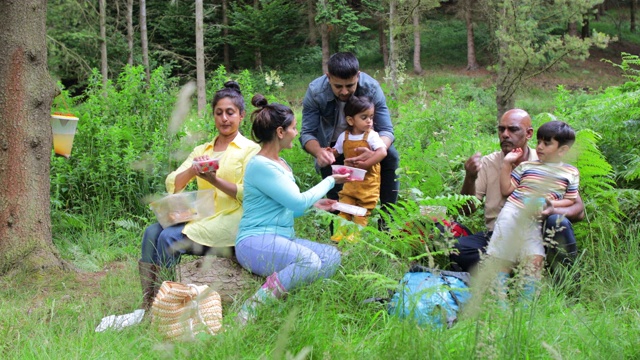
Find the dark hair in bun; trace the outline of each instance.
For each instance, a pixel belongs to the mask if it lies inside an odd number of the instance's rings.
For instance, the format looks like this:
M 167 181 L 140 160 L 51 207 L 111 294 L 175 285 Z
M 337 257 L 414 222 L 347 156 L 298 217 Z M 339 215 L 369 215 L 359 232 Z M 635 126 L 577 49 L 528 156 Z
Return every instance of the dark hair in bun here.
M 224 83 L 224 87 L 216 92 L 213 98 L 212 103 L 212 108 L 215 112 L 215 108 L 220 100 L 224 98 L 229 98 L 238 109 L 241 113 L 245 111 L 245 104 L 243 96 L 240 89 L 240 85 L 235 81 L 231 80 Z
M 294 117 L 293 111 L 288 107 L 284 105 L 276 103 L 269 104 L 266 98 L 261 94 L 255 94 L 252 100 L 252 105 L 257 108 L 251 115 L 252 125 L 252 136 L 257 143 L 267 143 L 271 141 L 275 138 L 275 134 L 278 127 L 287 128 L 293 123 Z

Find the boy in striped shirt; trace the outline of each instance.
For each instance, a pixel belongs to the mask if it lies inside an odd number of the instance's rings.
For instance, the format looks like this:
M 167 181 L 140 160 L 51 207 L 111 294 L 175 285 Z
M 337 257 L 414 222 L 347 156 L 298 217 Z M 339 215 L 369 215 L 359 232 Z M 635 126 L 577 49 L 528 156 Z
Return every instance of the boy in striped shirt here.
M 530 298 L 534 295 L 535 283 L 540 277 L 545 255 L 544 245 L 540 229 L 540 216 L 552 213 L 554 207 L 567 207 L 573 204 L 578 195 L 579 173 L 577 167 L 561 162 L 575 141 L 575 132 L 568 124 L 558 121 L 551 121 L 544 124 L 538 129 L 536 150 L 539 160 L 522 162 L 513 170 L 513 163 L 521 156 L 522 150 L 518 147 L 505 156 L 500 175 L 500 188 L 503 196 L 509 196 L 496 221 L 495 228 L 487 249 L 488 255 L 501 261 L 502 269 L 498 276 L 498 284 L 503 290 L 515 262 L 519 261 L 525 265 L 525 283 L 523 295 Z

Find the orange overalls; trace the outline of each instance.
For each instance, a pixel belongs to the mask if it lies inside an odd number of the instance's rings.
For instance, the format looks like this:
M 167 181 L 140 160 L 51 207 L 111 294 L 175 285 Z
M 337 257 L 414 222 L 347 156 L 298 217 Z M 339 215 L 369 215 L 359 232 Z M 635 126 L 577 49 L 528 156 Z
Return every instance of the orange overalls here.
M 348 182 L 343 185 L 343 189 L 339 193 L 339 201 L 343 203 L 362 207 L 367 209 L 366 216 L 355 216 L 341 212 L 339 215 L 344 218 L 362 226 L 366 226 L 368 221 L 368 217 L 376 205 L 380 196 L 380 164 L 378 163 L 368 169 L 363 181 L 356 181 Z M 370 148 L 367 140 L 370 130 L 365 133 L 362 140 L 349 140 L 349 129 L 345 133 L 343 147 L 343 151 L 345 159 L 355 157 L 359 155 L 354 149 L 362 147 Z

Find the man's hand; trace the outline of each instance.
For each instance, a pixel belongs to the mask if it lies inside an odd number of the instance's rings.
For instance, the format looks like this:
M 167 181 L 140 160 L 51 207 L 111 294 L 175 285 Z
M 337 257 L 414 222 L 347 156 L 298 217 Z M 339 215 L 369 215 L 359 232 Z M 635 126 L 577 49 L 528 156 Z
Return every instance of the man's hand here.
M 466 161 L 464 165 L 465 168 L 466 176 L 472 179 L 476 179 L 479 171 L 480 171 L 482 165 L 481 164 L 481 153 L 477 152 Z
M 540 219 L 545 219 L 549 216 L 553 214 L 555 209 L 553 204 L 550 200 L 545 198 L 545 203 L 544 208 L 541 212 L 540 215 Z
M 504 162 L 512 165 L 518 161 L 523 154 L 523 150 L 520 148 L 516 148 L 512 150 L 512 151 L 505 155 Z
M 330 148 L 321 148 L 316 152 L 315 156 L 319 167 L 325 167 L 330 165 L 334 163 L 335 161 L 335 157 L 332 149 Z
M 350 158 L 344 160 L 344 164 L 348 166 L 359 168 L 366 168 L 364 164 L 375 152 L 366 147 L 357 147 L 354 151 L 360 155 Z

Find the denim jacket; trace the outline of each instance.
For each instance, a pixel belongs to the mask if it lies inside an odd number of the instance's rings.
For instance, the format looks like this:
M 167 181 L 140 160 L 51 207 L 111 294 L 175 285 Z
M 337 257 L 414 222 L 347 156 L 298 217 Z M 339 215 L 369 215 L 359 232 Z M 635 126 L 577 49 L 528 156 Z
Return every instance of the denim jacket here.
M 302 123 L 300 141 L 303 147 L 309 140 L 317 140 L 321 147 L 329 147 L 337 119 L 336 109 L 337 101 L 329 83 L 327 75 L 323 75 L 311 82 L 303 100 Z M 364 72 L 360 72 L 358 84 L 354 95 L 370 97 L 375 106 L 374 123 L 374 130 L 378 132 L 380 136 L 386 137 L 394 141 L 393 127 L 391 121 L 389 112 L 384 94 L 378 82 Z

